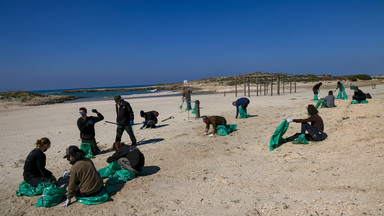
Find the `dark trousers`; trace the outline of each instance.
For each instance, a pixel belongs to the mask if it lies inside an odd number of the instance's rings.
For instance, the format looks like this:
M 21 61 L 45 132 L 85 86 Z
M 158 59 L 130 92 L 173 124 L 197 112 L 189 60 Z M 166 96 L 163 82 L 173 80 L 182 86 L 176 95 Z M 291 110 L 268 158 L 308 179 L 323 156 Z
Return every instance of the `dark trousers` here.
M 191 98 L 185 98 L 187 106 L 187 109 L 191 109 Z
M 79 188 L 76 189 L 75 194 L 76 197 L 89 197 L 94 196 L 100 192 L 101 192 L 103 188 L 102 186 L 99 190 L 91 194 L 87 194 L 83 193 L 80 192 Z
M 148 120 L 148 122 L 146 128 L 155 128 L 157 123 L 157 120 Z
M 35 187 L 36 187 L 41 183 L 45 182 L 49 182 L 50 180 L 44 177 L 33 177 L 31 178 L 27 181 L 26 182 L 31 185 Z
M 97 155 L 100 151 L 100 150 L 97 145 L 96 142 L 95 138 L 91 139 L 82 140 L 82 143 L 90 143 L 91 145 L 92 154 L 95 155 Z
M 308 140 L 317 141 L 321 141 L 323 140 L 328 136 L 324 133 L 323 133 L 310 125 L 307 123 L 302 123 L 301 128 L 301 133 L 296 133 L 296 134 L 292 136 L 287 138 L 287 142 L 293 141 L 295 139 L 299 137 L 299 135 L 304 134 L 308 131 L 308 135 L 307 133 L 306 138 Z
M 240 105 L 244 110 L 246 110 L 246 109 L 250 102 L 248 101 L 245 102 Z
M 133 133 L 133 131 L 131 125 L 124 126 L 120 125 L 118 125 L 117 128 L 116 133 L 116 137 L 115 142 L 120 142 L 121 140 L 122 135 L 125 129 L 126 132 L 127 130 L 127 132 L 130 137 L 132 144 L 133 145 L 135 146 L 136 144 L 136 139 Z

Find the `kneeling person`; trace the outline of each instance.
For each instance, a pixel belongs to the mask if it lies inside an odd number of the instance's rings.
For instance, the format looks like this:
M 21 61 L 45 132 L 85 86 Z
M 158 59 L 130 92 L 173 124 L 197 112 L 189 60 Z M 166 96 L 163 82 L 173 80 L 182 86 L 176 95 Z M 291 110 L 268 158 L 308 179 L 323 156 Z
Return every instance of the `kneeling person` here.
M 211 123 L 213 128 L 212 130 L 212 134 L 210 136 L 214 135 L 216 132 L 216 128 L 218 125 L 222 125 L 226 126 L 227 124 L 226 119 L 224 117 L 218 116 L 213 116 L 207 117 L 209 116 L 203 116 L 202 118 L 204 123 L 206 124 L 206 127 L 204 135 L 207 135 L 209 130 L 210 125 Z
M 76 146 L 71 146 L 67 148 L 65 157 L 69 161 L 72 166 L 70 170 L 70 176 L 67 195 L 67 202 L 61 207 L 67 207 L 70 203 L 70 199 L 75 196 L 80 197 L 88 197 L 93 196 L 100 192 L 103 187 L 103 183 L 102 179 L 100 175 L 97 171 L 93 163 L 89 158 L 85 158 L 85 153 Z
M 113 150 L 116 151 L 113 155 L 108 158 L 107 161 L 109 163 L 115 161 L 119 164 L 122 169 L 131 171 L 135 174 L 137 174 L 141 172 L 144 166 L 145 160 L 144 156 L 138 148 L 134 146 L 125 145 L 123 142 L 115 142 L 113 145 Z

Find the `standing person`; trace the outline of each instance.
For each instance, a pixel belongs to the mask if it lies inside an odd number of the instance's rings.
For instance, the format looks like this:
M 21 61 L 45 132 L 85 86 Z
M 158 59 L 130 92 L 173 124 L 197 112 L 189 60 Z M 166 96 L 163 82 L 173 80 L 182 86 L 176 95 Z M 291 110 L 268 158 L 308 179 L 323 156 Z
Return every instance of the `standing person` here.
M 134 117 L 133 111 L 132 108 L 129 103 L 123 100 L 120 95 L 115 95 L 114 98 L 116 105 L 115 104 L 116 108 L 117 117 L 116 121 L 118 126 L 117 127 L 115 142 L 120 142 L 124 130 L 127 131 L 127 132 L 130 137 L 133 146 L 137 145 L 136 144 L 136 139 L 133 133 L 133 131 L 131 125 L 133 125 Z
M 115 142 L 113 145 L 113 150 L 116 151 L 113 155 L 108 158 L 107 157 L 107 162 L 110 163 L 114 161 L 116 161 L 120 166 L 123 170 L 128 170 L 136 174 L 140 173 L 143 169 L 145 161 L 144 155 L 141 152 L 137 147 L 133 146 L 126 145 L 122 142 Z
M 155 111 L 144 112 L 142 109 L 140 112 L 140 116 L 144 118 L 145 118 L 145 120 L 143 126 L 139 129 L 148 128 L 155 128 L 157 123 L 158 123 L 158 120 L 155 113 L 154 113 Z
M 216 128 L 218 125 L 222 125 L 226 126 L 227 124 L 226 119 L 224 117 L 218 116 L 213 116 L 207 117 L 209 116 L 203 116 L 202 118 L 204 123 L 206 124 L 206 128 L 204 134 L 205 135 L 207 135 L 209 130 L 210 124 L 212 124 L 212 134 L 208 135 L 210 136 L 213 136 L 216 132 Z
M 366 100 L 366 94 L 364 94 L 357 86 L 353 88 L 354 92 L 353 99 L 354 100 L 358 101 L 358 103 L 361 103 L 361 101 Z
M 185 99 L 187 106 L 186 110 L 191 110 L 191 90 L 190 90 L 186 87 L 184 85 L 183 90 L 182 98 L 183 102 Z
M 66 208 L 70 203 L 71 198 L 75 197 L 88 197 L 93 196 L 100 192 L 103 187 L 103 183 L 102 179 L 100 175 L 97 171 L 93 163 L 89 158 L 85 158 L 85 153 L 76 146 L 71 146 L 66 149 L 66 154 L 64 157 L 69 161 L 72 166 L 70 170 L 63 173 L 65 178 L 69 174 L 70 176 L 68 187 L 67 198 L 66 203 L 61 206 Z
M 322 82 L 319 83 L 314 86 L 313 85 L 314 100 L 320 100 L 318 98 L 318 94 L 320 90 L 320 86 L 322 85 Z
M 251 101 L 247 98 L 243 97 L 244 98 L 240 98 L 237 100 L 232 102 L 232 105 L 235 106 L 236 106 L 236 117 L 234 118 L 238 118 L 239 112 L 239 106 L 241 106 L 241 107 L 245 113 L 245 114 L 240 113 L 240 118 L 245 118 L 249 117 L 247 115 L 247 107 L 250 102 Z
M 326 97 L 319 99 L 324 101 L 323 104 L 325 101 L 325 107 L 330 108 L 336 107 L 334 100 L 335 102 L 335 98 L 333 94 L 333 91 L 329 91 L 328 97 L 327 95 Z
M 307 110 L 309 117 L 305 119 L 287 119 L 288 123 L 292 122 L 301 123 L 301 133 L 297 133 L 294 135 L 286 139 L 288 142 L 293 140 L 299 137 L 299 135 L 304 134 L 307 130 L 309 134 L 305 137 L 309 140 L 318 141 L 322 141 L 328 136 L 323 132 L 324 130 L 324 126 L 322 118 L 318 115 L 318 111 L 315 107 L 315 106 L 311 104 L 312 105 L 308 105 Z M 308 122 L 311 122 L 311 125 L 308 124 Z
M 336 99 L 344 99 L 342 100 L 348 99 L 348 98 L 347 94 L 343 85 L 339 80 L 337 83 L 337 88 L 335 89 L 339 89 L 339 91 L 338 95 Z
M 91 148 L 93 155 L 97 155 L 100 151 L 100 150 L 97 145 L 95 138 L 95 123 L 96 123 L 104 119 L 104 116 L 95 109 L 92 109 L 92 112 L 97 114 L 97 117 L 93 116 L 87 116 L 87 109 L 83 107 L 79 108 L 79 112 L 81 116 L 77 121 L 77 125 L 80 131 L 80 137 L 82 141 L 82 143 L 89 143 L 91 144 Z
M 53 176 L 52 177 L 52 172 L 51 172 L 45 168 L 46 164 L 46 155 L 43 153 L 46 151 L 50 148 L 51 144 L 50 140 L 48 138 L 44 137 L 38 140 L 35 142 L 36 148 L 30 152 L 25 161 L 23 176 L 24 180 L 29 184 L 35 187 L 37 187 L 40 183 L 45 182 L 50 182 L 54 184 L 56 183 Z

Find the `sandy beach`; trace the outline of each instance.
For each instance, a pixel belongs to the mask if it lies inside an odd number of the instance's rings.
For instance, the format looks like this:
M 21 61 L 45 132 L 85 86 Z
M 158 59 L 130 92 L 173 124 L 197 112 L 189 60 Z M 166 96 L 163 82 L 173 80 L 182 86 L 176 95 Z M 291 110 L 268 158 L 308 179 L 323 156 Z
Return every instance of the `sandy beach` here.
M 276 95 L 257 96 L 252 92 L 248 112 L 252 117 L 245 119 L 235 119 L 235 108 L 230 103 L 236 99 L 234 93 L 201 95 L 192 95 L 192 100 L 199 100 L 201 105 L 201 115 L 223 115 L 229 124 L 237 124 L 238 130 L 228 136 L 203 137 L 205 125 L 192 114 L 180 109 L 181 97 L 127 98 L 135 113 L 135 124 L 144 121 L 139 115 L 140 110 L 157 110 L 160 114 L 158 128 L 141 130 L 139 124 L 133 126 L 139 149 L 144 153 L 146 160 L 145 168 L 149 174 L 129 181 L 106 203 L 90 206 L 74 203 L 67 208 L 62 208 L 58 205 L 51 208 L 34 208 L 39 197 L 18 197 L 14 194 L 23 179 L 22 175 L 25 158 L 34 147 L 36 140 L 47 136 L 52 142 L 51 148 L 46 152 L 48 169 L 58 178 L 72 166 L 63 157 L 67 146 L 80 144 L 79 131 L 76 124 L 79 107 L 96 108 L 109 121 L 115 121 L 116 117 L 114 101 L 76 102 L 37 106 L 15 106 L 0 110 L 0 158 L 1 182 L 0 215 L 271 215 L 384 215 L 384 84 L 377 85 L 375 89 L 362 82 L 361 89 L 373 97 L 368 104 L 351 105 L 352 91 L 345 85 L 349 100 L 336 100 L 337 107 L 331 109 L 323 108 L 319 109 L 328 137 L 325 141 L 302 145 L 287 143 L 273 151 L 269 151 L 270 137 L 282 121 L 287 118 L 307 118 L 306 106 L 313 103 L 312 83 L 298 85 L 297 93 Z M 96 123 L 96 139 L 101 150 L 106 150 L 113 146 L 117 126 L 103 122 Z M 92 160 L 98 169 L 108 166 L 106 159 L 113 153 L 105 151 Z M 328 91 L 336 88 L 335 82 L 327 82 L 321 88 L 320 97 L 325 97 Z M 299 132 L 301 124 L 291 123 L 285 136 Z M 124 133 L 122 142 L 130 143 L 128 135 Z M 174 118 L 161 123 L 170 116 Z

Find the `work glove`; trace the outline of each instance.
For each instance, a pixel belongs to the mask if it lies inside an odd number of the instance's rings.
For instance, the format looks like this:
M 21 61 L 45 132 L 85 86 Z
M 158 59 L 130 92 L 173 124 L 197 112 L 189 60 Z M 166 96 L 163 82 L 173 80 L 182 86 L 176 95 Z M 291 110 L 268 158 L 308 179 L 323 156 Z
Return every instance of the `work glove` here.
M 95 109 L 92 109 L 93 114 L 94 113 L 98 113 L 99 112 Z
M 214 134 L 210 134 L 209 137 L 215 136 L 214 135 Z
M 294 120 L 290 119 L 286 119 L 287 124 L 288 123 L 290 123 Z
M 206 133 L 205 131 L 203 135 L 205 136 L 208 135 L 207 131 Z
M 70 171 L 65 171 L 63 174 L 63 178 L 66 178 L 68 175 L 69 177 Z
M 139 128 L 141 129 L 145 128 L 143 127 L 145 126 L 141 127 Z
M 91 120 L 87 123 L 89 124 L 93 124 L 93 121 Z
M 134 123 L 133 119 L 131 122 L 130 120 L 130 125 L 133 125 Z
M 144 124 L 147 122 L 145 121 L 141 122 Z
M 60 206 L 63 207 L 67 207 L 70 203 L 70 199 L 67 199 L 65 203 L 62 205 Z

